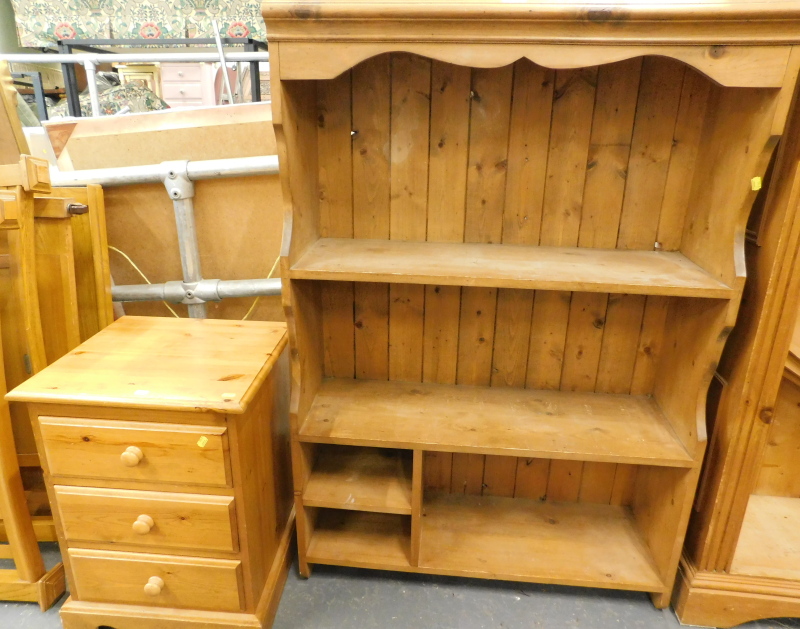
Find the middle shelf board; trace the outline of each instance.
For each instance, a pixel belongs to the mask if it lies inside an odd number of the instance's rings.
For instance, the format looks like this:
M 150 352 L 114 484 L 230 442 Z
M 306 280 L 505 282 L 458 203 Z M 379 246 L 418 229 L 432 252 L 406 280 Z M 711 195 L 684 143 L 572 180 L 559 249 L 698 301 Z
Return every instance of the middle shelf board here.
M 518 456 L 678 467 L 692 467 L 695 463 L 676 435 L 654 400 L 646 396 L 532 390 L 508 388 L 344 379 L 326 379 L 322 383 L 298 435 L 305 442 Z
M 358 239 L 323 238 L 317 241 L 290 269 L 290 279 L 402 283 L 596 292 L 732 299 L 735 291 L 678 252 L 508 245 L 501 244 L 418 242 Z

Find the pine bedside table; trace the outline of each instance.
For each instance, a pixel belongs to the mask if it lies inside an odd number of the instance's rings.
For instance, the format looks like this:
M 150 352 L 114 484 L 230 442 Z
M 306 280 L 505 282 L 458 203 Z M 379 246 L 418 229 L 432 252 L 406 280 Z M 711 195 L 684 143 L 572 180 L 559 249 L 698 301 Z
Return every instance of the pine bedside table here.
M 10 393 L 7 399 L 28 403 L 72 594 L 60 612 L 65 629 L 220 629 L 270 626 L 288 572 L 294 519 L 289 455 L 287 335 L 284 323 L 124 317 Z

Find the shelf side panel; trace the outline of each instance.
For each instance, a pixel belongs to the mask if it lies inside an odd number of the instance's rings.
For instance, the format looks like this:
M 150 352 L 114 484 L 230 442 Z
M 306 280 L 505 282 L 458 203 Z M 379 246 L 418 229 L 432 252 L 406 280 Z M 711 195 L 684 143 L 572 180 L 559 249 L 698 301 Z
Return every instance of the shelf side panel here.
M 759 89 L 727 89 L 714 85 L 711 90 L 689 201 L 690 211 L 684 224 L 681 251 L 689 258 L 727 285 L 741 291 L 745 274 L 744 249 L 744 236 L 747 220 L 759 188 L 751 181 L 756 177 L 763 178 L 778 140 L 772 133 L 772 126 L 779 95 L 779 90 Z
M 692 469 L 671 469 L 648 467 L 641 467 L 638 472 L 632 509 L 638 530 L 647 546 L 659 576 L 667 586 L 661 594 L 654 593 L 653 602 L 660 609 L 667 607 L 670 602 L 673 583 L 682 549 L 700 470 L 699 466 Z

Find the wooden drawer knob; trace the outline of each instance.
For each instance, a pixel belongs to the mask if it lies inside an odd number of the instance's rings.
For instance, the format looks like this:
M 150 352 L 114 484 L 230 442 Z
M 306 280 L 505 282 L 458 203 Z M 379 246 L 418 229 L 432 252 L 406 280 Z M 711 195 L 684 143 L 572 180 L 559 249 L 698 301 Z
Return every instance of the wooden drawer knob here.
M 144 587 L 144 591 L 146 595 L 151 596 L 158 596 L 162 591 L 165 585 L 164 581 L 160 577 L 154 576 L 149 579 L 147 584 Z
M 148 515 L 144 514 L 138 516 L 136 520 L 132 526 L 134 532 L 140 535 L 144 535 L 150 532 L 154 525 L 155 524 L 153 518 Z
M 134 446 L 130 446 L 121 454 L 120 459 L 125 466 L 134 467 L 140 463 L 144 456 L 140 448 Z

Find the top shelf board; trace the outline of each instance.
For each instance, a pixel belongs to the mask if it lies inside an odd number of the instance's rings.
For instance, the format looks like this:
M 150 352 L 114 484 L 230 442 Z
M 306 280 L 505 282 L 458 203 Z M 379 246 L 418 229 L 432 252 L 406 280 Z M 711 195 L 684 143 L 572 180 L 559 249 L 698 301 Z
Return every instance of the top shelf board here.
M 598 292 L 731 299 L 735 291 L 677 252 L 601 249 L 570 247 L 541 247 L 495 244 L 415 242 L 378 240 L 324 238 L 319 240 L 291 267 L 290 278 L 297 279 L 401 283 Z

